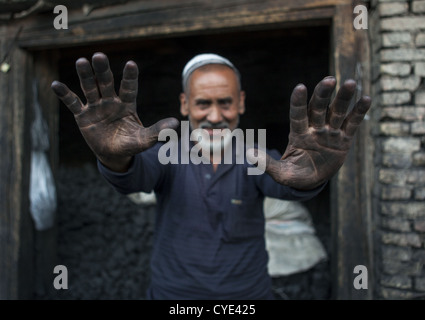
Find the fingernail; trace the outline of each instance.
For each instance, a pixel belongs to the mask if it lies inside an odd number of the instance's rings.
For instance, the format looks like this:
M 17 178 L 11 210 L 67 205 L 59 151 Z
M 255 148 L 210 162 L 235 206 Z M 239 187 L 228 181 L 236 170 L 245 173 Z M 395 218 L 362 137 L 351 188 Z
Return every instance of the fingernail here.
M 346 79 L 344 83 L 347 84 L 351 84 L 349 83 L 353 84 L 356 84 L 356 81 L 352 79 L 347 79 L 347 81 Z

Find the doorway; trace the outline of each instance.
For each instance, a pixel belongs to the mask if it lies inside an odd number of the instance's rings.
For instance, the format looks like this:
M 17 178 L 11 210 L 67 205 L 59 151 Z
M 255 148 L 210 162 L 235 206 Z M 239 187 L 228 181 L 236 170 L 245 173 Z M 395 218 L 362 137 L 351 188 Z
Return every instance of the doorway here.
M 139 67 L 138 113 L 144 125 L 148 126 L 165 117 L 173 116 L 181 120 L 178 97 L 181 90 L 180 74 L 185 63 L 197 53 L 212 52 L 228 57 L 242 73 L 242 87 L 247 92 L 246 113 L 241 117 L 240 128 L 245 129 L 267 129 L 267 147 L 283 152 L 287 143 L 290 93 L 298 83 L 304 83 L 311 94 L 317 82 L 330 73 L 330 26 L 322 26 L 234 32 L 178 37 L 167 37 L 107 43 L 69 48 L 59 50 L 59 80 L 65 83 L 82 98 L 82 94 L 75 68 L 75 61 L 83 56 L 89 59 L 94 52 L 103 51 L 109 58 L 117 89 L 121 78 L 124 65 L 127 60 L 134 60 Z M 71 113 L 65 106 L 61 104 L 59 118 L 58 220 L 58 261 L 68 267 L 74 290 L 52 293 L 59 295 L 61 299 L 143 299 L 149 280 L 149 259 L 153 233 L 154 207 L 138 207 L 126 197 L 118 194 L 102 179 L 96 168 L 95 158 L 80 134 Z M 273 278 L 277 299 L 329 299 L 331 284 L 330 267 L 331 253 L 330 199 L 328 186 L 319 196 L 305 203 L 313 219 L 316 231 L 328 254 L 328 260 L 312 273 Z M 295 276 L 299 287 L 291 284 Z

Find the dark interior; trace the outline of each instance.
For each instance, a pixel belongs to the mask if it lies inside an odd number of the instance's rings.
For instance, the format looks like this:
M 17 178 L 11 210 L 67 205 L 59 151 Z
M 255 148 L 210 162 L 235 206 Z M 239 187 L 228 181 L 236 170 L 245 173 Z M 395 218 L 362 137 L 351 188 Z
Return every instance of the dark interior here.
M 292 89 L 299 83 L 304 83 L 311 94 L 317 82 L 329 74 L 329 27 L 321 27 L 246 32 L 140 40 L 129 42 L 117 42 L 92 46 L 69 48 L 61 51 L 60 70 L 60 79 L 83 98 L 75 68 L 75 61 L 80 57 L 85 57 L 90 60 L 92 54 L 101 51 L 108 55 L 114 76 L 117 92 L 125 61 L 134 60 L 139 66 L 139 78 L 138 113 L 144 125 L 148 126 L 163 118 L 171 116 L 183 119 L 180 114 L 178 97 L 181 91 L 181 72 L 185 64 L 190 58 L 199 53 L 213 52 L 224 56 L 231 60 L 242 73 L 242 86 L 246 93 L 246 113 L 241 117 L 240 128 L 245 129 L 267 129 L 267 146 L 283 152 L 286 146 L 289 129 L 288 120 L 289 102 Z M 61 130 L 61 163 L 80 162 L 91 157 L 85 151 L 86 146 L 78 132 L 72 116 L 66 108 L 61 108 L 60 120 Z

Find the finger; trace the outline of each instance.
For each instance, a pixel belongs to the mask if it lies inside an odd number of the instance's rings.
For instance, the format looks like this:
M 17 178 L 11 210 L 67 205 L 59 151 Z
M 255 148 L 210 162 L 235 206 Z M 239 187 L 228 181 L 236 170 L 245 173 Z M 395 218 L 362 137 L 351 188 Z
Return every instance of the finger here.
M 352 137 L 363 120 L 365 115 L 370 108 L 371 104 L 371 98 L 368 96 L 362 96 L 356 104 L 345 120 L 341 127 L 342 129 L 348 137 Z
M 177 129 L 181 123 L 175 118 L 168 118 L 161 120 L 149 127 L 145 128 L 141 128 L 139 132 L 140 144 L 144 150 L 152 146 L 158 142 L 158 136 L 161 130 L 166 129 Z
M 81 87 L 89 105 L 95 104 L 100 98 L 97 85 L 94 76 L 92 69 L 89 62 L 86 58 L 79 58 L 76 62 L 76 66 L 78 77 L 79 75 L 80 83 Z
M 264 151 L 255 148 L 251 148 L 246 151 L 246 155 L 247 161 L 251 164 L 255 165 L 256 169 L 258 169 L 256 173 L 252 173 L 248 172 L 248 174 L 253 175 L 258 175 L 263 173 L 266 171 L 274 180 L 278 182 L 282 182 L 281 179 L 281 169 L 280 171 L 281 166 L 280 162 L 276 160 Z
M 98 82 L 99 91 L 100 91 L 102 98 L 112 98 L 116 97 L 114 85 L 114 80 L 112 72 L 110 69 L 109 61 L 106 55 L 102 53 L 95 53 L 92 58 L 92 63 L 96 78 Z
M 290 101 L 290 127 L 293 132 L 302 134 L 306 132 L 308 128 L 307 100 L 307 88 L 302 84 L 298 84 L 294 89 L 291 96 Z
M 58 81 L 53 81 L 51 85 L 51 87 L 54 92 L 58 97 L 70 110 L 73 114 L 78 114 L 82 111 L 83 105 L 81 101 L 76 94 L 71 91 L 66 85 Z
M 326 118 L 327 110 L 331 96 L 334 90 L 336 85 L 336 81 L 334 77 L 327 77 L 320 81 L 317 85 L 310 100 L 308 108 L 309 112 L 309 123 L 312 127 L 316 128 L 320 128 L 324 126 L 326 122 Z
M 133 61 L 128 61 L 125 66 L 123 72 L 123 78 L 120 85 L 119 96 L 121 100 L 126 103 L 132 103 L 136 101 L 138 89 L 138 69 L 137 64 Z
M 340 128 L 346 116 L 348 108 L 355 91 L 356 87 L 356 81 L 349 79 L 344 82 L 344 83 L 338 91 L 336 96 L 330 106 L 328 117 L 329 124 L 331 128 L 336 129 Z

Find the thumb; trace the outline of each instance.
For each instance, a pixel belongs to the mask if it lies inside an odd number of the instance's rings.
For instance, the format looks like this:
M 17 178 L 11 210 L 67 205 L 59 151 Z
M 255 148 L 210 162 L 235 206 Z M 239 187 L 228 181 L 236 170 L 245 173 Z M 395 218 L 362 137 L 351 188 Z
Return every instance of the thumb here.
M 141 128 L 140 131 L 141 140 L 144 150 L 154 145 L 158 140 L 158 136 L 161 131 L 167 129 L 171 129 L 175 130 L 180 126 L 180 122 L 175 118 L 171 117 L 169 118 L 163 119 L 157 122 L 151 126 L 146 128 Z
M 259 149 L 253 148 L 249 148 L 246 152 L 246 156 L 248 163 L 256 166 L 253 168 L 248 168 L 248 175 L 260 175 L 266 172 L 271 175 L 272 178 L 277 181 L 279 180 L 279 171 L 280 166 L 278 161 L 273 158 L 264 151 Z

